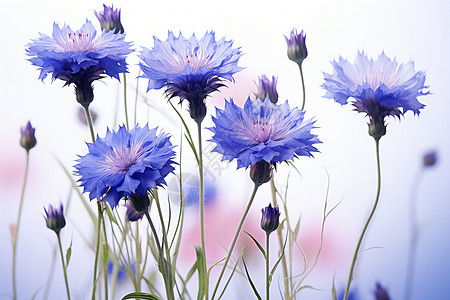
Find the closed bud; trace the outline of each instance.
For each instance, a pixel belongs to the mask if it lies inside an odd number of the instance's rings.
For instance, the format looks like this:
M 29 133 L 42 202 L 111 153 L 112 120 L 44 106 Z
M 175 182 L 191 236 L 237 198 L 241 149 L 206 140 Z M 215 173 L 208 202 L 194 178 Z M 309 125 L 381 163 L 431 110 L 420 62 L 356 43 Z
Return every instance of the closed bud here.
M 124 33 L 124 29 L 121 23 L 120 18 L 120 9 L 114 9 L 113 6 L 109 7 L 105 5 L 104 6 L 104 11 L 102 12 L 94 12 L 100 23 L 101 28 L 102 30 L 111 31 L 113 30 L 115 34 L 119 33 L 122 34 Z
M 303 30 L 298 34 L 296 30 L 297 29 L 293 29 L 290 34 L 290 38 L 286 37 L 287 47 L 287 54 L 289 59 L 295 62 L 300 65 L 301 65 L 303 61 L 307 56 L 308 54 L 305 42 L 306 35 L 304 34 Z
M 253 182 L 258 186 L 263 184 L 269 181 L 271 178 L 272 173 L 273 165 L 263 160 L 258 162 L 251 166 L 250 171 L 250 176 Z
M 148 211 L 148 206 L 149 208 L 150 202 L 149 195 L 146 193 L 142 195 L 140 194 L 133 193 L 128 199 L 129 202 L 132 207 L 135 210 L 140 213 L 144 213 Z
M 127 211 L 126 209 L 126 214 L 128 221 L 132 222 L 137 221 L 143 218 L 144 214 L 141 212 L 136 211 L 128 199 L 128 201 L 127 202 L 126 200 L 126 205 Z
M 60 231 L 66 224 L 65 218 L 63 212 L 63 205 L 61 204 L 59 209 L 52 207 L 52 205 L 49 205 L 48 211 L 44 208 L 46 216 L 45 215 L 45 220 L 48 228 L 52 230 L 58 235 Z
M 262 229 L 268 234 L 269 234 L 277 229 L 279 225 L 279 220 L 280 214 L 278 206 L 272 207 L 270 203 L 268 206 L 262 209 L 261 226 Z
M 424 155 L 423 159 L 423 163 L 424 167 L 431 167 L 435 165 L 437 161 L 437 152 L 435 151 L 431 151 Z
M 272 103 L 276 104 L 278 101 L 278 93 L 276 88 L 277 82 L 277 78 L 273 76 L 271 81 L 266 75 L 262 75 L 259 79 L 258 84 L 257 82 L 258 92 L 256 93 L 256 97 L 263 101 L 268 97 Z
M 29 120 L 25 127 L 20 128 L 21 134 L 20 145 L 27 151 L 28 151 L 36 145 L 35 132 L 35 128 L 33 128 L 30 122 Z

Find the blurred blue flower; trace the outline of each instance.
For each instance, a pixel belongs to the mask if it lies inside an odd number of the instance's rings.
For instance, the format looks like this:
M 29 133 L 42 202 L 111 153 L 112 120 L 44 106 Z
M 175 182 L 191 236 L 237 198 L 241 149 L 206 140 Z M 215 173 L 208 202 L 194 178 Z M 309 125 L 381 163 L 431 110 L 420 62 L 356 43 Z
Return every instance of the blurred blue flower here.
M 216 117 L 212 117 L 215 127 L 209 128 L 213 133 L 212 141 L 217 144 L 213 151 L 223 154 L 223 160 L 230 160 L 237 159 L 237 168 L 247 167 L 262 161 L 273 164 L 300 156 L 312 156 L 312 152 L 319 152 L 313 145 L 320 142 L 316 135 L 310 133 L 315 121 L 309 120 L 304 120 L 304 112 L 296 108 L 290 109 L 287 101 L 283 104 L 275 105 L 267 98 L 263 101 L 259 99 L 252 101 L 248 98 L 243 108 L 237 106 L 232 100 L 226 101 L 224 110 L 216 109 Z
M 120 9 L 114 9 L 112 5 L 109 7 L 104 4 L 104 11 L 102 12 L 97 12 L 95 11 L 94 13 L 99 21 L 101 26 L 101 30 L 112 31 L 115 33 L 119 33 L 123 34 L 124 33 L 124 29 L 121 23 L 120 18 L 120 13 L 121 13 Z
M 84 192 L 89 192 L 89 198 L 107 201 L 113 209 L 122 197 L 129 196 L 133 193 L 144 195 L 149 188 L 153 188 L 166 183 L 164 178 L 175 169 L 172 165 L 176 163 L 172 160 L 175 154 L 168 135 L 163 133 L 156 134 L 158 128 L 150 129 L 146 126 L 141 128 L 137 126 L 128 132 L 123 125 L 118 130 L 111 132 L 108 128 L 105 139 L 97 137 L 96 143 L 87 143 L 89 151 L 86 155 L 80 156 L 77 161 L 75 174 L 81 176 L 79 180 L 84 188 Z
M 354 98 L 353 104 L 356 111 L 365 113 L 370 117 L 369 134 L 372 129 L 371 135 L 378 138 L 385 134 L 385 129 L 384 118 L 387 116 L 395 116 L 399 117 L 409 110 L 413 111 L 414 114 L 419 114 L 424 105 L 417 100 L 418 96 L 429 94 L 425 90 L 425 72 L 416 72 L 412 61 L 405 64 L 398 64 L 395 60 L 391 60 L 383 53 L 379 56 L 377 60 L 370 59 L 363 53 L 358 52 L 353 64 L 342 58 L 337 61 L 332 62 L 333 70 L 332 74 L 324 73 L 325 83 L 321 86 L 327 91 L 324 98 L 332 98 L 337 102 L 343 105 L 348 103 L 348 97 Z
M 386 289 L 378 282 L 377 281 L 375 290 L 374 292 L 376 300 L 390 300 L 390 298 L 388 294 Z
M 88 106 L 93 99 L 93 92 L 91 84 L 95 80 L 102 78 L 102 75 L 106 74 L 119 80 L 119 73 L 127 72 L 127 65 L 125 61 L 126 56 L 134 50 L 130 50 L 130 43 L 124 42 L 125 34 L 115 34 L 111 31 L 107 33 L 105 29 L 100 36 L 97 36 L 97 32 L 90 21 L 86 20 L 86 22 L 79 30 L 75 31 L 65 24 L 61 29 L 58 24 L 54 23 L 52 37 L 41 33 L 39 38 L 30 42 L 26 50 L 27 55 L 32 57 L 28 60 L 40 69 L 39 79 L 44 80 L 50 73 L 53 79 L 60 79 L 66 82 L 65 86 L 73 83 L 76 89 L 77 101 L 84 106 Z
M 176 97 L 189 102 L 189 109 L 191 117 L 197 122 L 201 122 L 206 114 L 206 108 L 204 101 L 207 96 L 222 86 L 222 79 L 233 80 L 232 75 L 243 69 L 236 65 L 242 54 L 239 48 L 232 48 L 233 42 L 222 39 L 216 42 L 214 32 L 207 33 L 199 40 L 193 35 L 188 40 L 180 33 L 178 37 L 169 31 L 167 41 L 162 41 L 154 36 L 154 46 L 152 50 L 144 48 L 140 56 L 143 62 L 139 64 L 144 74 L 140 77 L 149 79 L 147 90 L 166 87 L 166 93 L 170 99 Z
M 46 222 L 47 227 L 52 230 L 57 234 L 59 234 L 60 230 L 66 225 L 66 222 L 63 211 L 63 206 L 64 205 L 60 204 L 60 208 L 55 208 L 51 205 L 49 205 L 48 210 L 44 208 L 44 209 L 46 216 L 44 217 Z
M 257 84 L 257 86 L 258 90 L 256 94 L 256 97 L 260 99 L 266 99 L 266 97 L 269 97 L 270 101 L 275 104 L 278 102 L 278 94 L 276 86 L 277 86 L 277 78 L 273 75 L 271 80 L 265 75 L 263 75 L 259 77 Z
M 262 214 L 260 226 L 267 234 L 269 234 L 277 229 L 279 225 L 279 220 L 280 214 L 278 205 L 274 207 L 269 203 L 270 204 L 266 207 L 262 209 Z

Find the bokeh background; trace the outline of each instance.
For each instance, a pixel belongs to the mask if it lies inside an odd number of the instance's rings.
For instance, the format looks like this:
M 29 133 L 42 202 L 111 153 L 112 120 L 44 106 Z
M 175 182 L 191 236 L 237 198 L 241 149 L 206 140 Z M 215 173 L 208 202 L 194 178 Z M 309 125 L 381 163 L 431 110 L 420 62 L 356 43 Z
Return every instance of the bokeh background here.
M 306 87 L 306 115 L 317 120 L 315 132 L 323 142 L 314 158 L 301 158 L 295 162 L 301 176 L 286 165 L 278 167 L 276 183 L 281 192 L 288 189 L 289 216 L 295 220 L 301 216 L 300 244 L 310 260 L 319 246 L 321 219 L 329 177 L 328 205 L 340 204 L 326 223 L 324 249 L 318 265 L 306 282 L 320 290 L 301 292 L 299 299 L 330 299 L 333 276 L 338 289 L 343 289 L 357 237 L 372 205 L 376 189 L 376 171 L 374 143 L 367 133 L 366 118 L 323 97 L 323 72 L 331 72 L 331 61 L 342 56 L 352 61 L 358 50 L 375 57 L 383 51 L 399 62 L 415 61 L 416 70 L 425 70 L 431 94 L 418 99 L 427 106 L 418 117 L 408 113 L 400 120 L 389 119 L 387 135 L 381 139 L 382 187 L 380 204 L 367 234 L 353 284 L 362 299 L 371 299 L 376 282 L 380 281 L 390 292 L 392 299 L 403 299 L 409 234 L 408 215 L 415 175 L 422 169 L 422 156 L 433 149 L 439 154 L 436 167 L 425 170 L 416 193 L 420 234 L 412 299 L 450 299 L 450 245 L 449 128 L 450 93 L 447 73 L 450 68 L 450 2 L 444 0 L 376 1 L 171 1 L 118 1 L 105 3 L 122 9 L 122 23 L 136 50 L 153 47 L 153 35 L 165 41 L 168 29 L 188 37 L 194 32 L 198 38 L 212 29 L 216 36 L 234 40 L 234 45 L 244 52 L 239 65 L 246 68 L 235 76 L 237 81 L 208 100 L 208 110 L 214 116 L 214 106 L 222 107 L 224 99 L 232 97 L 240 104 L 256 90 L 255 82 L 260 74 L 278 76 L 278 91 L 281 102 L 288 98 L 291 106 L 299 106 L 301 99 L 300 77 L 297 66 L 287 58 L 285 37 L 294 28 L 305 30 L 309 55 L 303 64 Z M 87 17 L 99 29 L 94 13 L 103 9 L 103 1 L 27 1 L 3 0 L 0 12 L 1 43 L 0 76 L 0 99 L 2 116 L 0 120 L 0 299 L 9 299 L 12 294 L 12 249 L 10 225 L 16 222 L 25 164 L 25 152 L 19 145 L 20 129 L 29 119 L 36 129 L 37 145 L 31 152 L 31 165 L 18 244 L 18 281 L 19 299 L 31 299 L 35 293 L 37 299 L 59 299 L 65 295 L 60 261 L 55 263 L 53 279 L 49 277 L 54 259 L 55 236 L 45 227 L 43 206 L 71 201 L 67 217 L 68 225 L 62 232 L 65 248 L 73 241 L 72 257 L 68 272 L 74 299 L 85 299 L 89 294 L 94 256 L 88 245 L 93 236 L 92 226 L 56 158 L 72 171 L 75 158 L 87 152 L 88 128 L 79 121 L 79 106 L 75 101 L 72 87 L 62 88 L 62 82 L 38 81 L 38 71 L 26 60 L 25 45 L 40 32 L 51 35 L 53 22 L 69 24 L 74 29 L 79 29 Z M 252 188 L 246 170 L 236 170 L 236 163 L 220 163 L 220 156 L 206 156 L 208 185 L 207 228 L 209 257 L 218 259 L 221 255 L 219 242 L 228 245 Z M 146 81 L 140 80 L 138 90 L 137 121 L 172 133 L 175 145 L 181 140 L 179 122 L 160 91 L 146 92 Z M 95 83 L 95 99 L 91 107 L 98 115 L 95 126 L 100 136 L 105 135 L 106 127 L 115 128 L 124 122 L 122 107 L 122 90 L 118 81 L 108 78 Z M 194 202 L 189 208 L 182 257 L 186 261 L 193 258 L 194 252 L 189 243 L 198 241 L 197 210 Z M 263 241 L 259 226 L 260 209 L 270 202 L 269 185 L 260 188 L 246 227 Z M 134 53 L 129 58 L 128 92 L 131 118 L 133 122 L 138 57 Z M 238 277 L 227 299 L 252 297 L 250 286 Z M 187 176 L 192 173 L 194 187 L 196 170 L 185 143 L 182 163 Z M 256 278 L 261 274 L 263 262 L 255 251 L 252 266 Z M 278 287 L 282 282 L 279 275 L 272 286 L 273 297 L 279 298 Z M 175 176 L 168 178 L 168 192 L 176 190 Z M 264 278 L 255 280 L 260 290 L 264 291 Z M 205 154 L 213 146 L 205 142 Z M 204 127 L 212 125 L 208 116 Z M 125 282 L 121 293 L 129 291 Z

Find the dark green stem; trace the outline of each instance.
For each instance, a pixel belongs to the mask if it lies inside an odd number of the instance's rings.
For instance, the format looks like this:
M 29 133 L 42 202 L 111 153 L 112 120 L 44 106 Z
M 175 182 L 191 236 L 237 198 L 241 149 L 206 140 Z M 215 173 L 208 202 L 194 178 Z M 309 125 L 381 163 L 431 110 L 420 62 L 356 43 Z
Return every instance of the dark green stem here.
M 85 111 L 86 117 L 90 131 L 92 143 L 95 143 L 95 135 L 93 125 L 92 118 L 90 113 L 89 108 L 88 106 L 83 106 L 83 107 Z
M 126 74 L 124 73 L 122 73 L 123 75 L 124 97 L 124 105 L 125 121 L 125 125 L 127 130 L 129 130 L 128 114 L 127 103 L 127 91 Z
M 269 296 L 270 290 L 269 285 L 270 287 L 269 272 L 269 262 L 270 258 L 269 251 L 269 241 L 270 233 L 266 233 L 266 300 L 269 300 Z
M 379 139 L 375 139 L 376 151 L 377 168 L 377 172 L 378 176 L 377 177 L 378 184 L 375 200 L 373 207 L 365 224 L 359 239 L 354 253 L 350 270 L 348 278 L 345 292 L 343 300 L 347 300 L 348 299 L 350 287 L 351 283 L 356 262 L 363 239 L 368 227 L 371 220 L 374 214 L 378 204 L 381 188 L 381 169 L 380 164 L 379 143 Z
M 66 264 L 64 258 L 61 242 L 60 235 L 59 233 L 56 233 L 58 241 L 59 250 L 62 264 L 63 268 L 64 277 L 65 281 L 66 289 L 68 300 L 70 300 L 71 299 L 69 290 L 69 286 L 68 282 Z
M 300 74 L 301 78 L 302 88 L 303 100 L 301 110 L 303 111 L 305 106 L 306 98 L 305 89 L 304 78 L 302 69 L 302 65 L 300 63 L 299 65 Z
M 247 215 L 249 211 L 255 197 L 259 185 L 255 184 L 250 198 L 246 208 L 244 212 L 243 216 L 242 216 L 235 234 L 231 245 L 229 250 L 225 261 L 218 279 L 213 292 L 211 300 L 212 298 L 213 300 L 216 293 L 227 266 L 228 262 L 231 257 L 233 250 L 238 238 Z
M 17 299 L 16 280 L 16 259 L 17 245 L 19 229 L 23 204 L 25 190 L 28 176 L 29 162 L 29 151 L 26 151 L 26 161 L 25 172 L 24 181 L 21 194 L 18 217 L 15 230 L 13 230 L 13 279 L 12 277 L 13 283 L 13 299 L 15 300 Z

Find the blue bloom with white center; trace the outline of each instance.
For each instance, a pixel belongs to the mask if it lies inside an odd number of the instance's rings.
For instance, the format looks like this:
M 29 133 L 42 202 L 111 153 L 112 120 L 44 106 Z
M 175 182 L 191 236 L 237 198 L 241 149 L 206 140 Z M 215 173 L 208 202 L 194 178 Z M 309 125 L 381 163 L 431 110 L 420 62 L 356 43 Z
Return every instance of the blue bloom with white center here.
M 385 131 L 384 118 L 387 116 L 399 116 L 410 110 L 415 114 L 419 114 L 424 105 L 417 100 L 417 96 L 429 94 L 425 90 L 425 73 L 421 71 L 416 72 L 412 61 L 405 64 L 398 64 L 395 60 L 391 60 L 383 53 L 379 56 L 377 60 L 370 59 L 363 53 L 359 52 L 353 64 L 342 58 L 337 61 L 332 62 L 333 70 L 332 74 L 324 73 L 325 83 L 321 86 L 327 91 L 324 98 L 330 98 L 343 105 L 348 103 L 348 98 L 354 98 L 355 111 L 366 113 L 369 117 L 371 121 L 371 125 L 375 127 L 381 127 L 377 131 L 382 131 L 377 134 L 384 135 Z
M 97 137 L 96 143 L 87 143 L 89 151 L 86 155 L 80 156 L 75 166 L 76 170 L 75 174 L 81 176 L 79 180 L 84 188 L 84 192 L 89 192 L 90 199 L 97 199 L 108 202 L 113 209 L 122 197 L 128 197 L 134 193 L 143 195 L 151 188 L 155 188 L 160 185 L 166 184 L 165 177 L 174 171 L 172 164 L 176 164 L 173 160 L 175 152 L 167 134 L 161 133 L 157 134 L 157 128 L 151 129 L 147 125 L 141 128 L 137 126 L 128 132 L 124 126 L 112 132 L 108 128 L 105 139 Z
M 232 75 L 243 69 L 236 65 L 242 54 L 239 48 L 232 48 L 233 42 L 222 39 L 216 42 L 214 32 L 206 33 L 199 41 L 194 34 L 188 40 L 180 33 L 178 37 L 169 31 L 167 41 L 162 41 L 154 36 L 154 46 L 152 50 L 144 48 L 140 56 L 143 62 L 139 64 L 144 74 L 140 77 L 149 79 L 147 90 L 165 87 L 168 98 L 179 97 L 181 101 L 185 99 L 189 102 L 189 110 L 192 118 L 200 123 L 206 114 L 206 108 L 204 101 L 207 96 L 222 86 L 222 80 L 233 80 Z
M 216 117 L 212 117 L 216 126 L 209 128 L 214 134 L 211 140 L 217 144 L 213 151 L 223 154 L 223 160 L 230 160 L 237 159 L 237 168 L 246 167 L 262 161 L 273 164 L 300 156 L 312 156 L 312 152 L 319 151 L 313 145 L 320 142 L 316 135 L 310 133 L 315 121 L 304 119 L 304 112 L 296 108 L 290 109 L 287 100 L 284 104 L 276 105 L 267 98 L 263 101 L 259 99 L 252 101 L 248 98 L 243 108 L 236 105 L 232 100 L 226 101 L 224 110 L 216 109 Z

